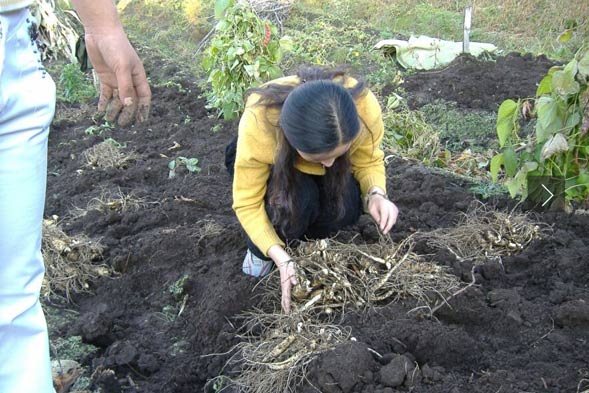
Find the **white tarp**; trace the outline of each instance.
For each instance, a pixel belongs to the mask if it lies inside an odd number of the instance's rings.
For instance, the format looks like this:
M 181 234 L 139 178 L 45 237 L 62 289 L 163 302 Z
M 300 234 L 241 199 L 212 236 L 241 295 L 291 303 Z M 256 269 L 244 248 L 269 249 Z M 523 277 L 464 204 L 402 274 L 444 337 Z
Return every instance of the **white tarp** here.
M 442 67 L 450 63 L 458 56 L 463 53 L 463 42 L 452 42 L 426 36 L 411 36 L 408 41 L 391 39 L 387 40 L 382 40 L 375 45 L 375 49 L 383 50 L 393 55 L 400 64 L 406 69 L 425 70 L 429 70 Z M 470 42 L 469 49 L 470 54 L 477 57 L 485 52 L 494 53 L 498 50 L 495 45 L 487 43 Z

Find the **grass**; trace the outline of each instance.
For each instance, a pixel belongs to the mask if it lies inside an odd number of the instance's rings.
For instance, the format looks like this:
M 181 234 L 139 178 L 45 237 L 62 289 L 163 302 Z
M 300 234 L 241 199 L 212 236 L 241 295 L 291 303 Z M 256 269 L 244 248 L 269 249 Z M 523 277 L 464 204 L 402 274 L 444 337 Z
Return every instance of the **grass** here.
M 440 101 L 435 103 L 425 105 L 419 109 L 424 115 L 425 122 L 431 124 L 433 128 L 439 131 L 441 143 L 450 151 L 456 152 L 468 149 L 479 152 L 484 151 L 488 149 L 497 147 L 496 126 L 496 114 L 492 114 L 484 111 L 471 111 L 467 112 L 459 110 L 455 104 Z

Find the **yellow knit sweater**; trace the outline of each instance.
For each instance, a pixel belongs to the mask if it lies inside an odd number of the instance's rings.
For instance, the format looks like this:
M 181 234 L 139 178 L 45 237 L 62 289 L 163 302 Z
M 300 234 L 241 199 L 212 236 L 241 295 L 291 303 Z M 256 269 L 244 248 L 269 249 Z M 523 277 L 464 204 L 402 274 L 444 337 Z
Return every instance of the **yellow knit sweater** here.
M 242 226 L 255 245 L 266 255 L 269 248 L 277 244 L 285 246 L 277 234 L 265 210 L 265 197 L 268 182 L 277 149 L 277 139 L 279 110 L 254 105 L 260 97 L 256 94 L 251 94 L 247 101 L 245 111 L 239 122 L 237 150 L 233 186 L 233 208 Z M 358 181 L 363 195 L 374 185 L 386 191 L 386 178 L 383 158 L 384 154 L 380 147 L 384 132 L 380 105 L 372 92 L 368 91 L 356 100 L 356 105 L 361 122 L 360 132 L 353 142 L 349 151 L 353 176 Z M 325 169 L 321 164 L 309 162 L 299 157 L 294 167 L 304 173 L 314 175 L 325 175 Z M 297 76 L 287 76 L 268 83 L 273 83 L 299 85 L 300 81 Z M 353 86 L 358 82 L 349 76 L 343 84 L 347 87 Z

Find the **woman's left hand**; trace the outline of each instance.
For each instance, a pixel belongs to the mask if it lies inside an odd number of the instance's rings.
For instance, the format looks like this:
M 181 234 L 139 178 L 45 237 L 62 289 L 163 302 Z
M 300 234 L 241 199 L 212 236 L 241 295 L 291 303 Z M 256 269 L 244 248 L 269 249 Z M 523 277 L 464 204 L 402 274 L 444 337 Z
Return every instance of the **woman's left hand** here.
M 387 234 L 396 222 L 398 215 L 398 209 L 396 205 L 384 196 L 379 194 L 375 194 L 370 196 L 367 207 L 369 213 L 379 226 L 379 227 L 383 234 Z

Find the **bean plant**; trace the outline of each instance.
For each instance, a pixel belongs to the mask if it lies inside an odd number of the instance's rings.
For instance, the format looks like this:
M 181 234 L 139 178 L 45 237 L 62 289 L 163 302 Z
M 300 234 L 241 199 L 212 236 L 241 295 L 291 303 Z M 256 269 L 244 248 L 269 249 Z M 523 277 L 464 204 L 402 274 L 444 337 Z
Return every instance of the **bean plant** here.
M 282 57 L 281 41 L 278 36 L 277 28 L 270 21 L 259 18 L 246 2 L 237 2 L 233 0 L 217 0 L 215 7 L 215 15 L 218 21 L 214 29 L 214 34 L 204 54 L 202 61 L 202 66 L 208 77 L 207 81 L 211 88 L 205 92 L 209 108 L 217 109 L 221 117 L 230 120 L 238 116 L 244 108 L 244 94 L 245 90 L 282 74 L 281 70 L 278 65 Z
M 534 178 L 560 179 L 564 184 L 562 195 L 567 203 L 574 201 L 586 201 L 589 197 L 589 88 L 589 48 L 582 48 L 568 64 L 551 68 L 539 84 L 535 97 L 531 100 L 506 100 L 500 106 L 497 119 L 497 131 L 501 152 L 492 158 L 490 169 L 493 180 L 497 180 L 502 168 L 505 179 L 505 183 L 512 197 L 520 196 L 523 200 L 528 197 L 531 183 L 535 183 Z M 520 122 L 523 117 L 536 117 L 535 131 L 532 135 L 520 136 Z

